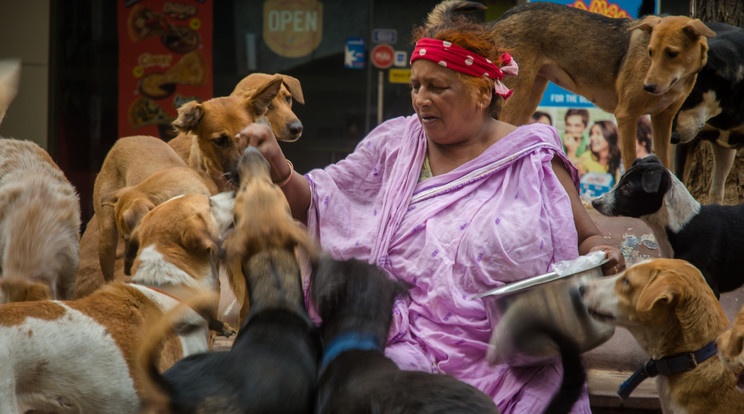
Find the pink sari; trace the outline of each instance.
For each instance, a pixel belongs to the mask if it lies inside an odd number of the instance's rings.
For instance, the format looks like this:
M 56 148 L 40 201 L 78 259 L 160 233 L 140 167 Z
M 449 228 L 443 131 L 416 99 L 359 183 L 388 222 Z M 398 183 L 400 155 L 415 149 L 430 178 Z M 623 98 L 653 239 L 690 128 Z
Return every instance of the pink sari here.
M 418 119 L 413 116 L 392 119 L 380 125 L 367 136 L 347 158 L 324 169 L 313 170 L 306 175 L 312 185 L 312 199 L 308 214 L 308 227 L 328 253 L 337 259 L 358 258 L 378 265 L 392 276 L 412 284 L 409 297 L 394 304 L 394 317 L 385 352 L 400 368 L 448 374 L 475 386 L 491 396 L 503 413 L 534 413 L 543 409 L 559 386 L 562 374 L 560 363 L 528 368 L 514 368 L 504 365 L 489 365 L 485 359 L 494 316 L 487 313 L 482 301 L 472 299 L 476 294 L 528 277 L 548 272 L 552 263 L 578 257 L 577 238 L 569 197 L 552 170 L 551 161 L 556 155 L 563 161 L 578 184 L 578 174 L 563 153 L 560 139 L 553 128 L 540 124 L 525 125 L 495 143 L 475 159 L 448 173 L 417 182 L 426 151 L 426 141 Z M 585 392 L 574 408 L 573 413 L 591 413 Z

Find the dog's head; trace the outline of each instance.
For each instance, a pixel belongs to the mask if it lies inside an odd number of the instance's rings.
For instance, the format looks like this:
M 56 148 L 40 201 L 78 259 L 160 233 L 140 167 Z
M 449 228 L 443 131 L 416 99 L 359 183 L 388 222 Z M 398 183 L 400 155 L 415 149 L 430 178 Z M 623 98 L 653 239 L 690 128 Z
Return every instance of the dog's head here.
M 312 299 L 323 321 L 322 330 L 324 339 L 332 338 L 339 332 L 350 331 L 374 334 L 381 341 L 385 341 L 392 318 L 392 306 L 396 297 L 407 294 L 408 287 L 401 282 L 391 280 L 383 271 L 376 266 L 356 259 L 336 260 L 322 255 L 314 272 L 311 284 Z
M 230 226 L 231 216 L 226 212 L 233 201 L 231 193 L 223 193 L 210 197 L 199 194 L 193 193 L 175 197 L 155 207 L 143 217 L 132 233 L 126 246 L 124 266 L 126 275 L 134 275 L 136 281 L 155 285 L 168 284 L 182 284 L 200 287 L 215 287 L 217 282 L 215 268 L 220 252 L 221 238 Z
M 622 216 L 638 218 L 658 211 L 662 205 L 665 196 L 672 184 L 670 173 L 655 155 L 649 155 L 643 158 L 635 160 L 631 168 L 626 171 L 617 184 L 611 191 L 592 200 L 592 206 L 600 213 L 607 216 Z
M 249 95 L 278 76 L 282 78 L 282 85 L 278 93 L 269 105 L 266 115 L 269 120 L 275 135 L 279 141 L 289 142 L 293 142 L 299 139 L 303 131 L 303 125 L 292 109 L 293 101 L 304 104 L 304 97 L 299 80 L 291 76 L 280 74 L 271 75 L 264 73 L 252 73 L 241 80 L 231 94 L 241 96 Z
M 223 184 L 228 181 L 237 187 L 239 181 L 237 163 L 247 143 L 236 140 L 236 135 L 249 124 L 266 114 L 271 103 L 278 93 L 282 83 L 282 77 L 276 77 L 251 93 L 244 96 L 233 96 L 213 98 L 202 103 L 191 101 L 178 108 L 178 117 L 172 124 L 179 132 L 193 135 L 195 140 L 194 144 L 199 149 L 191 151 L 192 165 L 201 170 L 210 172 L 215 182 Z M 219 185 L 224 189 L 227 185 Z
M 246 257 L 242 264 L 242 272 L 245 278 L 251 313 L 256 313 L 268 308 L 281 309 L 288 309 L 295 313 L 306 314 L 304 303 L 304 297 L 302 289 L 299 265 L 293 252 L 282 249 L 265 249 L 250 257 Z
M 628 328 L 647 351 L 651 348 L 685 346 L 694 341 L 704 341 L 700 346 L 715 338 L 728 325 L 728 321 L 715 295 L 698 269 L 686 261 L 678 259 L 659 259 L 642 261 L 616 276 L 593 279 L 580 288 L 583 302 L 591 315 L 600 320 Z M 660 342 L 672 340 L 674 344 Z
M 732 326 L 720 335 L 717 339 L 718 356 L 725 366 L 729 369 L 737 373 L 737 379 L 736 386 L 739 391 L 744 392 L 744 306 L 738 313 Z
M 654 95 L 662 95 L 666 93 L 680 80 L 695 74 L 706 65 L 708 48 L 707 39 L 716 34 L 698 19 L 693 19 L 683 16 L 649 16 L 629 26 L 629 30 L 641 29 L 650 35 L 649 42 L 647 48 L 650 61 L 650 65 L 642 85 L 646 91 Z
M 51 292 L 48 286 L 42 283 L 32 281 L 22 278 L 3 278 L 0 274 L 0 304 L 12 302 L 18 302 L 44 300 L 52 300 Z

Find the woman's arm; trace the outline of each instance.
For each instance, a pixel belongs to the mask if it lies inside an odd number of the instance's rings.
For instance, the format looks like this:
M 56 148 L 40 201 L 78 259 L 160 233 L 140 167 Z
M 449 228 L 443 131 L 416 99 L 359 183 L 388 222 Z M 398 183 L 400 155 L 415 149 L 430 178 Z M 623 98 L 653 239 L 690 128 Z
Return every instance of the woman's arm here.
M 576 228 L 578 235 L 578 242 L 579 254 L 584 255 L 591 252 L 600 250 L 605 252 L 610 260 L 603 266 L 603 273 L 606 275 L 618 273 L 625 269 L 625 259 L 621 252 L 618 248 L 606 244 L 603 236 L 587 212 L 582 203 L 569 172 L 561 159 L 555 156 L 552 161 L 552 167 L 556 175 L 566 191 L 570 199 Z
M 269 162 L 271 169 L 271 177 L 274 182 L 279 184 L 287 199 L 294 218 L 305 224 L 307 223 L 307 213 L 311 199 L 311 193 L 308 180 L 302 175 L 295 172 L 292 166 L 286 159 L 270 127 L 262 123 L 252 123 L 242 130 L 238 135 L 237 139 L 246 140 L 251 146 L 255 146 Z

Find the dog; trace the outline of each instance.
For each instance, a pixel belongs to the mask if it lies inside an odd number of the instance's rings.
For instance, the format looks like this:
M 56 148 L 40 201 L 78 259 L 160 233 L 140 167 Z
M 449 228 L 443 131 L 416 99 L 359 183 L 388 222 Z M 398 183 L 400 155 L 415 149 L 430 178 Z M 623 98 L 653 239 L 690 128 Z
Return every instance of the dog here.
M 79 249 L 81 216 L 79 194 L 47 152 L 38 145 L 30 141 L 11 139 L 0 139 L 0 270 L 2 279 L 16 279 L 29 282 L 39 282 L 47 285 L 54 299 L 72 299 L 76 298 L 75 279 L 79 264 Z
M 320 327 L 324 345 L 324 353 L 319 375 L 316 414 L 385 412 L 412 413 L 498 413 L 498 409 L 489 396 L 472 386 L 447 375 L 401 370 L 383 352 L 392 318 L 392 308 L 395 297 L 406 295 L 408 287 L 401 282 L 391 280 L 376 266 L 356 259 L 334 260 L 325 255 L 320 258 L 310 286 L 312 300 L 322 320 Z M 556 413 L 569 412 L 581 393 L 586 378 L 576 345 L 551 335 L 561 347 L 566 375 L 560 389 L 545 412 Z
M 0 124 L 1 124 L 10 104 L 15 97 L 18 91 L 18 85 L 20 78 L 20 72 L 21 64 L 20 60 L 13 59 L 0 61 Z
M 231 95 L 245 96 L 250 94 L 267 82 L 279 75 L 282 79 L 282 86 L 279 92 L 270 104 L 266 114 L 275 135 L 279 141 L 290 142 L 295 142 L 301 137 L 303 130 L 303 125 L 292 109 L 293 102 L 297 102 L 304 105 L 304 97 L 299 80 L 289 75 L 277 74 L 271 75 L 263 73 L 252 73 L 241 80 L 236 86 Z
M 305 308 L 299 267 L 293 253 L 285 249 L 267 248 L 243 261 L 243 270 L 250 295 L 251 308 L 230 351 L 205 353 L 193 355 L 178 362 L 162 374 L 154 362 L 163 334 L 170 331 L 168 320 L 160 330 L 153 328 L 141 348 L 138 359 L 149 396 L 145 398 L 145 412 L 170 413 L 233 413 L 244 412 L 313 413 L 318 362 L 322 351 L 317 329 L 308 316 Z
M 613 189 L 592 201 L 592 206 L 600 213 L 606 216 L 622 216 L 638 218 L 648 225 L 657 240 L 661 257 L 687 260 L 700 270 L 717 297 L 723 292 L 734 290 L 744 284 L 744 278 L 740 274 L 744 264 L 744 256 L 740 254 L 740 249 L 744 244 L 744 204 L 730 206 L 713 204 L 701 205 L 689 192 L 683 183 L 663 165 L 654 154 L 635 161 L 631 168 L 625 172 Z
M 685 167 L 692 140 L 705 140 L 711 142 L 713 153 L 713 165 L 709 198 L 710 203 L 723 204 L 725 182 L 734 161 L 738 149 L 744 147 L 744 81 L 739 73 L 744 57 L 744 29 L 723 23 L 706 22 L 707 27 L 716 32 L 716 36 L 708 41 L 709 50 L 707 63 L 698 74 L 695 85 L 674 119 L 672 137 L 672 143 L 677 145 L 675 153 L 675 174 L 679 177 L 685 177 Z
M 636 122 L 644 114 L 651 114 L 654 153 L 670 168 L 670 138 L 673 118 L 692 89 L 698 72 L 706 65 L 707 39 L 716 35 L 699 20 L 680 16 L 648 16 L 642 19 L 617 19 L 559 4 L 536 2 L 511 7 L 500 19 L 489 23 L 490 34 L 495 45 L 508 51 L 519 65 L 519 75 L 502 80 L 515 92 L 504 102 L 499 119 L 515 125 L 525 125 L 538 106 L 549 81 L 561 87 L 585 97 L 601 109 L 614 114 L 618 124 L 623 164 L 627 166 L 635 159 Z M 426 25 L 430 27 L 446 24 L 454 15 L 485 9 L 481 3 L 449 0 L 438 4 L 428 15 Z
M 742 307 L 737 314 L 733 324 L 717 338 L 718 357 L 727 368 L 735 373 L 736 377 L 736 387 L 739 392 L 744 392 L 744 354 L 744 307 Z
M 0 413 L 7 414 L 40 412 L 115 413 L 137 413 L 140 402 L 139 392 L 144 388 L 135 373 L 136 350 L 148 328 L 156 323 L 164 313 L 180 303 L 168 295 L 144 286 L 114 282 L 83 298 L 71 301 L 51 301 L 47 300 L 3 304 L 0 308 L 0 348 L 2 352 L 0 398 Z M 160 369 L 166 369 L 184 356 L 208 350 L 206 321 L 196 313 L 187 309 L 179 321 L 194 327 L 187 333 L 167 336 L 156 353 Z
M 244 151 L 239 163 L 240 185 L 235 197 L 235 205 L 233 214 L 234 230 L 224 242 L 230 285 L 241 308 L 239 315 L 241 322 L 247 313 L 251 302 L 247 300 L 246 278 L 241 274 L 241 265 L 245 259 L 250 257 L 265 249 L 275 248 L 293 251 L 298 247 L 305 251 L 311 263 L 315 262 L 319 251 L 317 246 L 305 228 L 293 219 L 289 205 L 283 191 L 271 180 L 269 163 L 255 147 L 247 147 Z
M 622 386 L 619 393 L 626 397 L 635 386 L 646 378 L 658 375 L 656 382 L 663 413 L 705 414 L 710 413 L 744 413 L 744 394 L 735 391 L 736 378 L 733 372 L 725 368 L 716 355 L 715 339 L 728 327 L 729 322 L 720 304 L 698 269 L 685 260 L 657 258 L 638 263 L 618 275 L 593 279 L 580 288 L 582 299 L 591 315 L 599 320 L 626 328 L 651 359 Z
M 236 135 L 249 124 L 265 115 L 272 101 L 278 94 L 283 81 L 282 77 L 276 76 L 251 93 L 244 96 L 233 96 L 213 98 L 202 103 L 191 101 L 178 108 L 178 115 L 171 125 L 179 132 L 177 136 L 168 143 L 190 167 L 206 172 L 216 184 L 220 192 L 235 190 L 239 182 L 237 163 L 247 143 L 236 139 Z
M 118 198 L 128 189 L 140 184 L 155 173 L 174 168 L 187 167 L 185 163 L 167 143 L 158 138 L 149 136 L 131 136 L 119 138 L 108 152 L 94 181 L 93 198 L 94 216 L 97 229 L 98 258 L 104 281 L 109 282 L 114 279 L 114 260 L 119 238 L 115 209 Z M 90 231 L 86 228 L 83 243 L 87 243 L 86 233 Z M 90 228 L 93 219 L 87 224 Z
M 52 299 L 51 292 L 48 286 L 42 283 L 16 279 L 0 279 L 0 303 L 31 301 L 44 300 L 48 300 Z

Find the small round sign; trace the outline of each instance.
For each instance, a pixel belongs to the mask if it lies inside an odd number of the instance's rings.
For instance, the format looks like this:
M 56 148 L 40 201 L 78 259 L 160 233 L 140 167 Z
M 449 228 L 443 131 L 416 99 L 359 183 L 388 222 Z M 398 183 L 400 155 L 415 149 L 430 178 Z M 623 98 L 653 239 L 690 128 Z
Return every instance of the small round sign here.
M 392 66 L 394 59 L 394 49 L 390 45 L 384 44 L 380 44 L 372 49 L 370 56 L 372 64 L 376 67 L 380 69 L 386 69 Z

